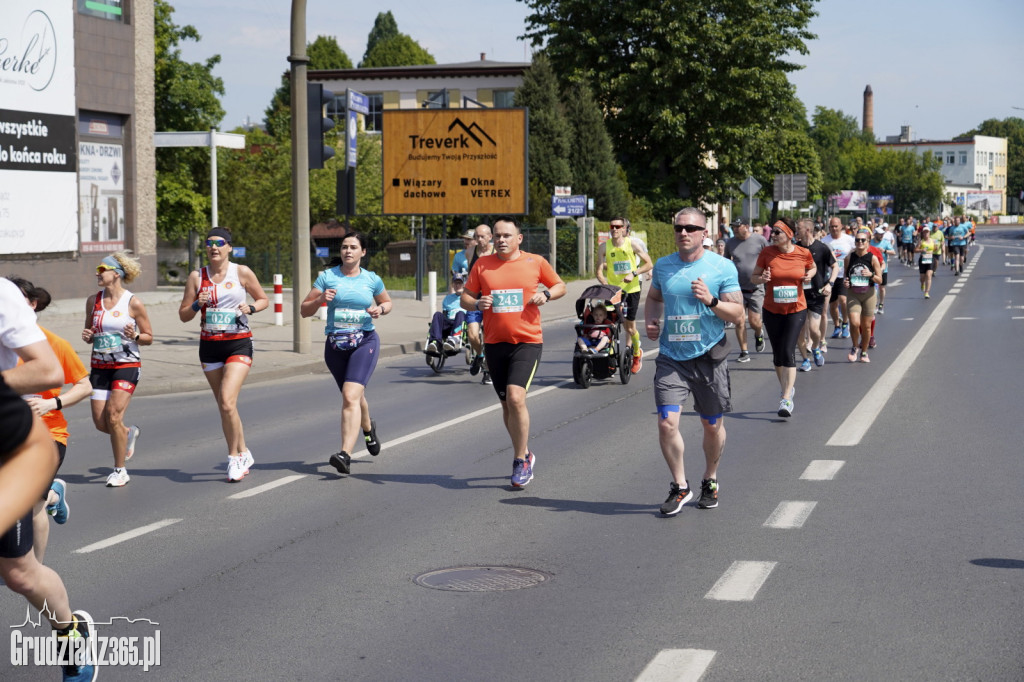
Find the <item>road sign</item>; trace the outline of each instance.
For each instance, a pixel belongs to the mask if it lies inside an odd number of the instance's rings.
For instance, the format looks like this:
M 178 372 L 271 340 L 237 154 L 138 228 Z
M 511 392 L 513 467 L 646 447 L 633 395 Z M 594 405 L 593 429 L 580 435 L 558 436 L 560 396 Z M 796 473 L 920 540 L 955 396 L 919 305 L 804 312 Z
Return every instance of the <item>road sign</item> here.
M 232 257 L 237 258 L 246 258 L 246 247 L 242 246 L 233 246 L 232 249 Z
M 558 196 L 552 197 L 552 215 L 557 217 L 562 216 L 582 216 L 586 215 L 588 202 L 586 195 L 571 195 L 566 197 L 562 197 Z
M 369 114 L 369 100 L 367 95 L 347 88 L 347 110 L 354 111 L 365 115 Z
M 778 201 L 805 201 L 807 198 L 807 174 L 777 174 L 774 179 L 773 194 L 773 200 Z
M 748 176 L 745 181 L 741 184 L 740 189 L 741 193 L 749 197 L 758 192 L 762 186 L 754 177 Z
M 555 186 L 554 191 L 554 196 L 559 197 L 567 197 L 571 195 L 571 186 Z
M 317 246 L 315 249 L 315 256 L 321 258 L 325 258 L 329 257 L 329 247 L 324 246 L 324 247 Z

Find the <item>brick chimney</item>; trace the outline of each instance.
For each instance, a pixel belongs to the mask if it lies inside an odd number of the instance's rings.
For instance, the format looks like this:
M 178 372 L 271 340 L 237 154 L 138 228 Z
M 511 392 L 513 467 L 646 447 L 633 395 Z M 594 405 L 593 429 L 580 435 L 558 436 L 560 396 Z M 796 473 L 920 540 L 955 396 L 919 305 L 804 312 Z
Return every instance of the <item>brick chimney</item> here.
M 482 61 L 486 61 L 486 53 L 481 52 L 480 55 L 480 60 Z
M 867 85 L 863 94 L 863 104 L 862 127 L 864 132 L 873 132 L 873 94 L 871 86 Z

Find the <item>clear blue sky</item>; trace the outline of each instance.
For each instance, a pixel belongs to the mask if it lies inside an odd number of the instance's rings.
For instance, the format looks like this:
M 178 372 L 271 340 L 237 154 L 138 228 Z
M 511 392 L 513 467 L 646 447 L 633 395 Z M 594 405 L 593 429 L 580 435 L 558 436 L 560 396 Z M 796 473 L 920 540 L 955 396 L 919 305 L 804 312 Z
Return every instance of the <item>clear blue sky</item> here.
M 901 125 L 911 124 L 917 138 L 948 139 L 989 118 L 1023 117 L 1024 91 L 1018 84 L 1024 61 L 1024 0 L 821 0 L 810 28 L 819 38 L 809 43 L 810 54 L 793 57 L 807 68 L 790 75 L 810 115 L 818 104 L 861 118 L 863 89 L 870 83 L 874 92 L 875 133 L 879 138 L 898 133 Z M 481 52 L 496 61 L 529 61 L 529 47 L 517 38 L 525 31 L 526 4 L 512 0 L 393 0 L 383 3 L 307 0 L 307 35 L 310 42 L 319 34 L 334 36 L 355 64 L 361 59 L 377 12 L 391 10 L 401 32 L 411 35 L 441 63 L 478 60 Z M 214 72 L 224 80 L 226 93 L 221 101 L 227 113 L 221 127 L 227 131 L 249 118 L 259 122 L 288 64 L 290 0 L 171 0 L 175 23 L 194 25 L 203 37 L 202 42 L 183 46 L 183 57 L 194 62 L 219 53 L 223 59 Z

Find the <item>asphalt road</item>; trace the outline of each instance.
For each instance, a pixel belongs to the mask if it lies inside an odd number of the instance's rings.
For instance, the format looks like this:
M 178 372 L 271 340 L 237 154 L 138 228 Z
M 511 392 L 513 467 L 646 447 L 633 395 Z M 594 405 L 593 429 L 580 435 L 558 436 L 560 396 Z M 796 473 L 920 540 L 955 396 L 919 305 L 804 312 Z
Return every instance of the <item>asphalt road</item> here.
M 62 476 L 70 485 L 71 520 L 53 528 L 47 562 L 63 575 L 75 608 L 85 608 L 101 621 L 117 616 L 158 622 L 115 623 L 106 633 L 160 636 L 161 664 L 145 674 L 148 679 L 443 680 L 1013 680 L 1024 679 L 1024 530 L 1020 489 L 1024 427 L 1018 406 L 1024 309 L 1024 247 L 1002 232 L 988 234 L 969 274 L 957 279 L 941 269 L 929 302 L 921 298 L 915 269 L 892 265 L 889 292 L 871 365 L 845 363 L 845 346 L 833 345 L 825 367 L 798 377 L 794 418 L 777 418 L 778 389 L 768 352 L 746 365 L 731 363 L 734 413 L 727 418 L 728 441 L 720 470 L 720 507 L 663 518 L 656 512 L 671 482 L 658 448 L 649 363 L 627 386 L 612 380 L 581 390 L 571 384 L 571 321 L 545 328 L 545 356 L 531 392 L 531 447 L 537 454 L 536 479 L 523 491 L 510 490 L 511 453 L 493 391 L 469 376 L 461 360 L 436 377 L 418 355 L 381 363 L 367 392 L 385 450 L 375 459 L 363 453 L 343 479 L 324 463 L 338 448 L 339 395 L 328 374 L 248 386 L 239 405 L 256 466 L 243 484 L 228 484 L 216 406 L 207 392 L 135 399 L 128 418 L 143 428 L 128 487 L 105 489 L 109 450 L 82 408 L 70 412 L 72 439 Z M 539 572 L 544 582 L 526 589 L 464 592 L 423 588 L 413 580 L 424 572 L 463 566 L 519 567 Z M 698 422 L 688 405 L 682 421 L 691 483 L 697 486 L 703 469 Z M 6 590 L 0 598 L 5 621 L 13 625 L 25 618 L 25 601 Z M 2 679 L 37 679 L 56 673 L 4 664 Z M 95 544 L 153 523 L 165 526 L 98 550 Z M 143 674 L 138 668 L 107 667 L 101 679 L 129 679 Z M 852 445 L 835 445 L 859 426 L 843 423 L 852 412 L 866 432 Z

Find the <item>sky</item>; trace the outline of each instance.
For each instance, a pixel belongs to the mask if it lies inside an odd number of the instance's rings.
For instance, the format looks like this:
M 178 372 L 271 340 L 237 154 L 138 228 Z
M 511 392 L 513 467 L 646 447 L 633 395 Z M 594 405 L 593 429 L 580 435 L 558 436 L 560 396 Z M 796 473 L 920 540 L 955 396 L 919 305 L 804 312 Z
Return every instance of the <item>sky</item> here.
M 1024 89 L 1019 87 L 1019 74 L 1024 64 L 1024 0 L 821 0 L 808 29 L 818 37 L 808 43 L 808 55 L 792 54 L 793 61 L 806 67 L 789 75 L 810 116 L 817 105 L 840 110 L 861 122 L 864 86 L 871 85 L 874 95 L 874 133 L 879 139 L 898 134 L 902 125 L 911 125 L 916 139 L 946 140 L 974 128 L 987 118 L 1024 117 Z M 400 29 L 426 48 L 439 64 L 477 60 L 483 52 L 490 61 L 530 61 L 530 45 L 519 38 L 524 32 L 528 6 L 515 0 L 394 0 L 384 3 L 307 0 L 307 43 L 319 35 L 334 36 L 355 65 L 362 59 L 368 36 L 378 12 L 391 10 Z M 223 79 L 226 92 L 221 101 L 226 113 L 220 129 L 228 131 L 249 120 L 260 122 L 283 73 L 289 69 L 290 0 L 170 0 L 175 24 L 196 26 L 203 40 L 182 44 L 183 59 L 200 62 L 217 53 L 222 60 L 213 73 Z

